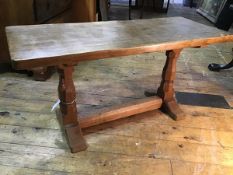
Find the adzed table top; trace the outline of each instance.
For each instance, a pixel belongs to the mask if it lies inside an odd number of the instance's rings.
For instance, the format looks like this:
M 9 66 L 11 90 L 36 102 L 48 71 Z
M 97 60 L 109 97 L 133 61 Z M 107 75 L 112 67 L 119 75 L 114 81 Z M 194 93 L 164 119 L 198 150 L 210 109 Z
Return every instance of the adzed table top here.
M 197 47 L 210 44 L 231 41 L 233 41 L 233 36 L 223 31 L 193 21 L 182 17 L 172 17 L 170 18 L 163 18 L 136 20 L 124 21 L 111 21 L 103 22 L 81 23 L 55 24 L 32 25 L 22 26 L 11 26 L 6 28 L 6 31 L 10 53 L 13 65 L 16 69 L 20 69 L 51 65 L 68 64 L 76 63 L 82 61 L 113 57 L 118 56 L 123 56 L 148 52 L 171 50 L 189 47 Z

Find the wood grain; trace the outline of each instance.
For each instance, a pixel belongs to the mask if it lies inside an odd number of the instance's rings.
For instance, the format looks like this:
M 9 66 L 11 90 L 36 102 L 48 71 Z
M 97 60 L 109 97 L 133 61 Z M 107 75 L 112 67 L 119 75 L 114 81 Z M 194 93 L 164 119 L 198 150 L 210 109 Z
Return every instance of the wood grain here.
M 105 112 L 99 113 L 101 114 L 96 114 L 92 116 L 88 116 L 84 118 L 83 117 L 80 121 L 81 128 L 86 128 L 88 127 L 97 125 L 112 121 L 116 120 L 130 116 L 141 113 L 153 110 L 158 109 L 161 107 L 162 103 L 162 99 L 158 97 L 151 97 L 153 98 L 140 99 L 142 100 L 134 101 L 133 103 L 125 105 L 125 104 L 120 107 L 116 107 L 112 109 L 109 109 Z
M 70 22 L 79 22 L 96 21 L 96 17 L 97 13 L 96 8 L 96 0 L 73 0 L 72 3 L 72 21 Z
M 140 20 L 124 21 L 116 21 L 100 22 L 76 24 L 54 24 L 50 25 L 20 26 L 7 27 L 6 31 L 12 60 L 15 68 L 20 69 L 31 67 L 35 67 L 61 64 L 69 62 L 75 63 L 81 61 L 93 60 L 103 58 L 107 58 L 119 56 L 124 56 L 136 54 L 141 54 L 146 52 L 150 52 L 179 49 L 190 47 L 196 47 L 216 43 L 233 41 L 233 36 L 214 28 L 203 25 L 181 17 L 174 17 L 172 18 L 167 18 Z
M 71 64 L 71 66 L 60 66 L 58 67 L 59 79 L 58 91 L 60 102 L 60 110 L 62 114 L 62 123 L 65 129 L 67 136 L 70 148 L 72 153 L 85 150 L 87 147 L 86 142 L 83 136 L 80 126 L 79 121 L 77 118 L 76 96 L 75 87 L 73 81 L 72 74 L 74 70 L 74 68 Z
M 162 110 L 167 113 L 175 120 L 180 120 L 184 118 L 184 114 L 177 103 L 175 98 L 174 83 L 176 75 L 176 64 L 182 50 L 178 50 L 166 51 L 166 55 L 167 57 L 165 65 L 163 69 L 161 83 L 157 91 L 158 96 L 162 98 L 163 99 Z
M 9 63 L 10 61 L 10 56 L 8 51 L 7 40 L 5 32 L 5 27 L 11 25 L 17 25 L 22 24 L 24 25 L 29 24 L 33 24 L 34 19 L 32 6 L 33 1 L 29 0 L 24 0 L 20 1 L 14 0 L 1 0 L 0 3 L 0 17 L 1 15 L 0 22 L 0 63 L 4 62 Z M 23 9 L 25 10 L 20 10 Z

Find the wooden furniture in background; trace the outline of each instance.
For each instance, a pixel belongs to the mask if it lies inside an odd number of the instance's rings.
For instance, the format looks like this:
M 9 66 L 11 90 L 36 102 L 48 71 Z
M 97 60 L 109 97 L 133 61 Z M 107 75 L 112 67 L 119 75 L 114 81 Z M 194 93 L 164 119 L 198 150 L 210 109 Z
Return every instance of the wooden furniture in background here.
M 72 1 L 73 13 L 72 22 L 87 22 L 96 21 L 97 17 L 96 10 L 96 0 L 74 0 Z
M 45 0 L 1 0 L 0 3 L 0 63 L 6 63 L 10 64 L 10 56 L 9 56 L 5 33 L 5 27 L 15 25 L 28 25 L 46 23 L 54 23 L 77 22 L 83 22 L 96 21 L 96 0 Z M 51 74 L 53 68 L 47 67 L 41 67 L 32 70 L 34 75 L 34 79 L 39 80 L 46 80 Z
M 24 0 L 20 1 L 14 0 L 16 1 L 10 0 L 1 0 L 0 3 L 0 63 L 5 62 L 10 62 L 10 57 L 9 57 L 7 45 L 5 33 L 5 26 L 11 25 L 28 24 L 32 24 L 33 18 L 32 11 L 33 13 L 32 6 L 32 1 Z
M 214 28 L 197 23 L 181 17 L 176 17 L 172 18 L 168 18 L 128 21 L 116 21 L 92 23 L 40 25 L 34 26 L 17 26 L 7 27 L 6 32 L 7 34 L 9 47 L 13 65 L 17 69 L 29 69 L 44 66 L 57 66 L 60 79 L 58 89 L 60 104 L 64 127 L 67 134 L 69 144 L 72 152 L 77 152 L 88 148 L 82 134 L 81 128 L 89 127 L 95 125 L 111 121 L 139 113 L 156 109 L 161 107 L 163 111 L 168 113 L 175 120 L 182 119 L 185 115 L 180 109 L 174 97 L 174 91 L 173 87 L 176 73 L 176 63 L 182 49 L 192 47 L 197 48 L 211 44 L 225 42 L 229 42 L 233 41 L 233 36 Z M 73 67 L 80 62 L 108 58 L 153 52 L 166 51 L 167 59 L 163 71 L 161 84 L 158 90 L 157 97 L 147 98 L 133 104 L 123 106 L 92 116 L 81 118 L 77 116 L 75 88 L 72 78 Z M 195 32 L 192 31 L 195 27 Z M 181 28 L 180 26 L 186 26 Z M 131 34 L 136 33 L 136 35 Z
M 68 13 L 71 6 L 71 0 L 62 0 L 58 1 L 54 0 L 50 0 L 46 1 L 42 0 L 1 0 L 0 3 L 0 59 L 0 63 L 3 62 L 9 62 L 10 58 L 8 52 L 7 44 L 6 42 L 5 31 L 4 31 L 6 26 L 17 25 L 27 25 L 45 23 L 49 23 L 50 21 L 55 22 L 64 22 L 68 20 L 69 20 L 69 15 Z

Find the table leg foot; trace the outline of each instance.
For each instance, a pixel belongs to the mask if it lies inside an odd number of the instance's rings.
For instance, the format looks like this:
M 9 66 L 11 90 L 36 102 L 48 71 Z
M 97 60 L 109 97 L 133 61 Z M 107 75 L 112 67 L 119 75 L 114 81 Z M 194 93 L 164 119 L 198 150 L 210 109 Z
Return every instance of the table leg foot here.
M 71 149 L 72 154 L 73 153 L 78 152 L 87 149 L 87 145 L 82 133 L 81 128 L 79 122 L 79 117 L 77 116 L 76 97 L 76 93 L 74 83 L 72 78 L 72 74 L 74 70 L 73 66 L 71 65 L 62 65 L 58 67 L 59 78 L 59 82 L 58 91 L 60 102 L 60 108 L 62 116 L 62 122 L 65 129 L 68 143 Z
M 164 102 L 161 109 L 164 113 L 168 114 L 172 119 L 177 121 L 179 120 L 183 120 L 185 118 L 185 114 L 180 108 L 176 101 L 171 101 L 169 102 Z
M 181 120 L 185 118 L 185 113 L 181 110 L 179 106 L 175 100 L 167 102 L 163 102 L 161 109 L 164 113 L 168 114 L 171 118 L 177 121 L 177 120 Z M 148 90 L 144 92 L 144 95 L 147 97 L 157 96 L 157 93 L 153 90 Z
M 65 129 L 67 136 L 67 137 L 72 154 L 73 153 L 74 153 L 86 150 L 87 149 L 87 145 L 85 139 L 84 139 L 81 131 L 80 126 L 79 126 L 75 125 L 77 126 L 66 127 Z

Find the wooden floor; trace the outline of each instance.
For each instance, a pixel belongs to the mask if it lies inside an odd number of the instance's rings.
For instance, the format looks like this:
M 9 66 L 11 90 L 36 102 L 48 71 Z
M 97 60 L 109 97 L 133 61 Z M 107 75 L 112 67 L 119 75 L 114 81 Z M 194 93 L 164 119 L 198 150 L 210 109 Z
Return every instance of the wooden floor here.
M 233 175 L 233 111 L 229 109 L 182 105 L 181 107 L 187 115 L 185 120 L 175 122 L 166 115 L 159 111 L 154 111 L 85 130 L 85 137 L 89 145 L 88 150 L 75 154 L 70 153 L 65 139 L 63 130 L 61 129 L 55 112 L 50 109 L 57 99 L 57 89 L 58 77 L 56 73 L 48 82 L 36 82 L 26 75 L 13 73 L 5 73 L 0 75 L 0 175 L 39 175 L 43 174 L 50 175 L 129 175 L 153 175 Z M 98 112 L 112 106 L 125 103 L 140 98 L 144 98 L 144 90 L 149 89 L 157 89 L 160 81 L 162 66 L 165 61 L 164 53 L 155 53 L 114 59 L 102 60 L 81 63 L 76 68 L 74 75 L 77 89 L 79 115 L 84 116 Z M 231 60 L 232 56 L 231 50 L 233 43 L 229 43 L 198 49 L 188 49 L 184 50 L 178 62 L 177 79 L 175 83 L 175 91 L 214 94 L 224 96 L 228 103 L 233 107 L 233 69 L 220 72 L 211 72 L 206 68 L 210 62 L 225 63 Z

